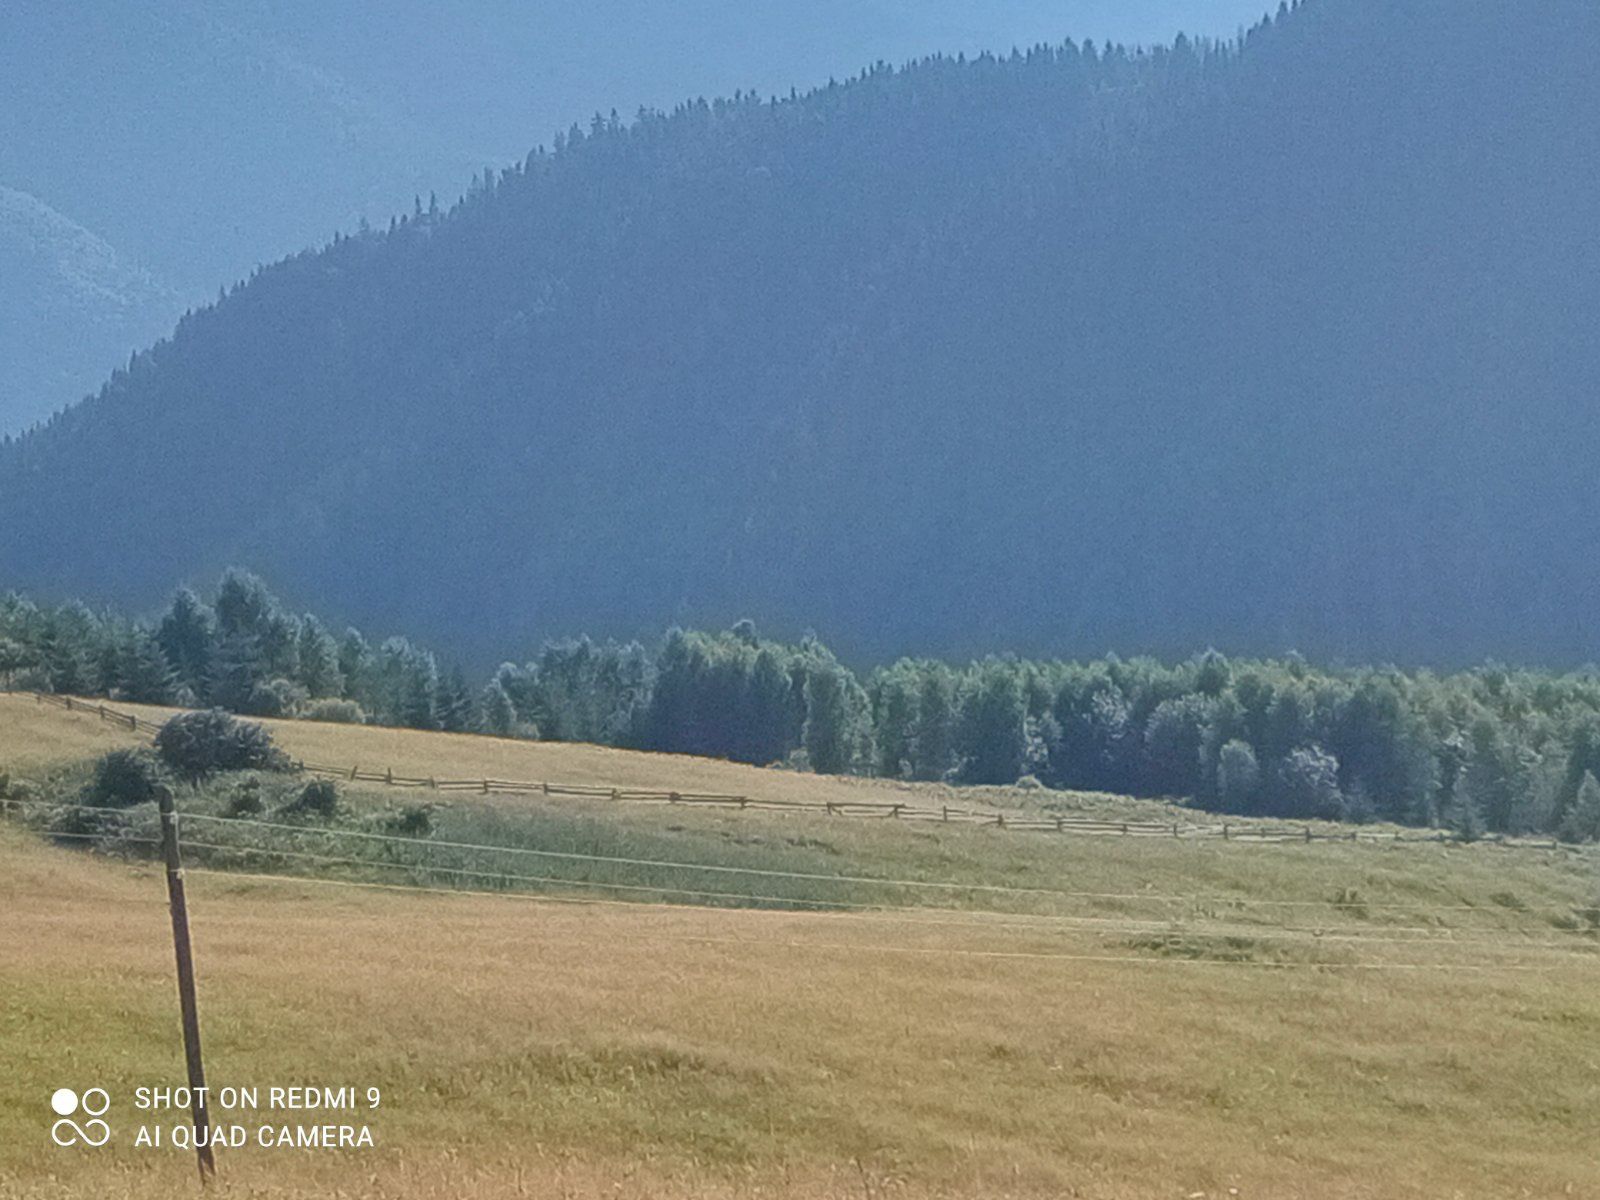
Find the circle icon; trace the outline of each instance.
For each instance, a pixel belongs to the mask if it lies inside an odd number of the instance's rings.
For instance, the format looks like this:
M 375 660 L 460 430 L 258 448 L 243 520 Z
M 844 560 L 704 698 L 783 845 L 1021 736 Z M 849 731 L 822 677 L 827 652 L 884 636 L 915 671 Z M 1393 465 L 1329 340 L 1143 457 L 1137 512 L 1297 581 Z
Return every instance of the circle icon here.
M 69 1088 L 60 1088 L 54 1092 L 51 1098 L 51 1107 L 56 1114 L 63 1117 L 71 1116 L 78 1110 L 79 1098 L 75 1091 Z

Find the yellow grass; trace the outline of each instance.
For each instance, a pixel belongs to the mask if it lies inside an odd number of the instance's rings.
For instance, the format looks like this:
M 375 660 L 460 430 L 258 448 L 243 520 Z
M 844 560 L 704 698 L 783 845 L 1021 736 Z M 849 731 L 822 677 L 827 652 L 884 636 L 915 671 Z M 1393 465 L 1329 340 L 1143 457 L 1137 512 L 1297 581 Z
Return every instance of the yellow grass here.
M 862 801 L 1016 807 L 1028 794 L 1011 788 L 952 788 L 941 785 L 803 774 L 690 756 L 614 750 L 606 747 L 289 720 L 264 720 L 277 743 L 297 759 L 406 776 L 513 779 L 756 796 L 773 800 Z M 36 767 L 46 760 L 70 761 L 101 748 L 147 740 L 86 713 L 69 713 L 22 695 L 0 693 L 0 771 L 15 756 Z M 160 722 L 177 710 L 118 702 L 110 708 Z M 1170 806 L 1116 798 L 1117 810 L 1131 814 L 1170 813 Z M 1092 809 L 1112 798 L 1074 796 L 1073 807 Z M 18 752 L 7 744 L 36 746 Z
M 1591 1122 L 1600 1105 L 1600 959 L 1551 921 L 1594 898 L 1593 860 L 1488 847 L 1257 846 L 991 835 L 984 831 L 616 809 L 599 818 L 631 827 L 670 821 L 712 844 L 721 834 L 782 840 L 804 827 L 838 843 L 829 853 L 883 873 L 953 870 L 1085 890 L 1226 893 L 1241 903 L 1185 907 L 1180 942 L 1214 952 L 1229 946 L 1217 934 L 1248 918 L 1261 936 L 1235 964 L 1193 963 L 1141 949 L 1132 926 L 1027 922 L 976 913 L 795 914 L 426 894 L 193 873 L 190 883 L 211 1084 L 380 1086 L 371 1151 L 220 1150 L 226 1196 L 493 1197 L 1320 1197 L 1585 1196 L 1600 1193 Z M 0 1196 L 153 1198 L 193 1190 L 192 1165 L 181 1153 L 133 1148 L 132 1087 L 183 1081 L 163 884 L 156 870 L 43 847 L 30 835 L 0 825 Z M 506 775 L 638 770 L 640 785 L 691 787 L 648 772 L 706 772 L 703 787 L 756 791 L 740 768 L 577 748 L 491 744 L 431 735 L 291 726 L 278 733 L 296 754 L 384 746 L 400 772 L 452 745 L 463 767 L 506 754 Z M 0 696 L 0 761 L 41 770 L 127 739 L 86 716 L 36 716 L 29 704 Z M 58 1150 L 48 1141 L 50 1091 L 59 1086 L 108 1088 L 118 1138 L 104 1151 Z M 1326 900 L 1353 885 L 1368 899 L 1423 906 L 1407 911 L 1253 906 L 1260 899 Z M 853 783 L 756 773 L 787 788 L 855 788 Z M 1120 905 L 1083 906 L 1103 919 Z

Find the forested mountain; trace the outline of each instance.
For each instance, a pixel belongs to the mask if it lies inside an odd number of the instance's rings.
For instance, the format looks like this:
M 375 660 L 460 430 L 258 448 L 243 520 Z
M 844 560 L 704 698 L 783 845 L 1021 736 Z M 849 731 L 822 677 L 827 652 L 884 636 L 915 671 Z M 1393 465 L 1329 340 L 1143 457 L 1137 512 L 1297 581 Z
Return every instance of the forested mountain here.
M 1265 0 L 830 0 L 800 6 L 768 0 L 594 0 L 584 5 L 529 4 L 524 0 L 387 0 L 60 0 L 0 5 L 0 187 L 20 192 L 86 230 L 123 263 L 139 263 L 163 285 L 119 309 L 63 303 L 60 290 L 18 266 L 0 219 L 0 432 L 14 432 L 98 387 L 110 370 L 169 329 L 187 304 L 205 302 L 255 265 L 387 216 L 418 194 L 458 195 L 473 171 L 514 162 L 574 116 L 750 87 L 774 92 L 853 72 L 880 56 L 897 60 L 939 50 L 1003 48 L 1045 37 L 1169 39 L 1178 31 L 1224 34 L 1259 14 Z
M 1489 656 L 1575 661 L 1591 658 L 1600 562 L 1588 549 L 1597 518 L 1600 249 L 1599 7 L 1573 0 L 1307 0 L 1229 46 L 1188 41 L 1149 54 L 1062 44 L 1002 58 L 934 58 L 773 102 L 754 95 L 592 124 L 483 183 L 448 213 L 427 210 L 264 270 L 115 377 L 99 396 L 0 452 L 0 575 L 19 584 L 154 607 L 171 583 L 241 560 L 343 617 L 399 628 L 476 659 L 522 635 L 634 635 L 674 619 L 719 625 L 745 614 L 788 634 L 813 626 L 849 657 L 916 652 L 1230 649 L 1454 661 Z

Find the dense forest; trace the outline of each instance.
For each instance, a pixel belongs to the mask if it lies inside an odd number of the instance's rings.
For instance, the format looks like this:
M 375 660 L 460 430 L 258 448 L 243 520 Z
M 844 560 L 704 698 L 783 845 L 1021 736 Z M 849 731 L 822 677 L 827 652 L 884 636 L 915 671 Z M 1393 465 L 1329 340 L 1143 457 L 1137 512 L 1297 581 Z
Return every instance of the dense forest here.
M 793 646 L 763 639 L 748 620 L 722 632 L 671 630 L 656 648 L 583 639 L 547 644 L 530 663 L 505 663 L 481 686 L 402 637 L 371 643 L 353 628 L 337 635 L 314 616 L 293 616 L 252 575 L 230 570 L 208 603 L 181 589 L 157 624 L 141 625 L 73 603 L 43 608 L 15 594 L 0 600 L 0 684 L 141 702 L 217 705 L 243 714 L 385 724 L 686 753 L 826 772 L 972 784 L 1028 784 L 1191 800 L 1203 809 L 1238 814 L 1442 826 L 1463 834 L 1554 832 L 1575 842 L 1600 838 L 1600 679 L 1594 670 L 1562 676 L 1490 666 L 1450 676 L 1385 669 L 1328 670 L 1299 658 L 1232 662 L 1213 651 L 1173 666 L 1146 659 L 1065 663 L 992 657 L 964 666 L 908 658 L 860 677 L 812 636 Z
M 216 0 L 74 0 L 0 5 L 0 330 L 0 432 L 15 432 L 96 390 L 112 369 L 171 330 L 187 304 L 203 303 L 227 280 L 367 219 L 380 223 L 419 192 L 460 188 L 475 170 L 520 160 L 534 141 L 599 106 L 661 104 L 753 86 L 770 93 L 854 71 L 868 61 L 1064 37 L 1170 38 L 1179 30 L 1227 34 L 1261 15 L 1267 0 L 1077 0 L 1065 11 L 1057 0 L 818 0 L 796 5 L 764 0 L 598 0 L 572 5 L 503 0 Z
M 406 628 L 479 668 L 503 645 L 576 628 L 626 641 L 671 621 L 720 628 L 745 615 L 792 639 L 814 624 L 849 658 L 977 654 L 998 643 L 1032 654 L 1303 651 L 1325 661 L 1582 663 L 1593 657 L 1600 559 L 1582 551 L 1600 523 L 1599 412 L 1600 210 L 1600 5 L 1502 0 L 1303 0 L 1226 45 L 1186 40 L 1147 51 L 1067 42 L 1000 56 L 931 58 L 786 97 L 750 94 L 588 122 L 447 206 L 423 196 L 409 213 L 260 271 L 117 374 L 99 395 L 0 450 L 0 572 L 32 593 L 149 609 L 176 579 L 202 579 L 237 561 L 368 626 Z

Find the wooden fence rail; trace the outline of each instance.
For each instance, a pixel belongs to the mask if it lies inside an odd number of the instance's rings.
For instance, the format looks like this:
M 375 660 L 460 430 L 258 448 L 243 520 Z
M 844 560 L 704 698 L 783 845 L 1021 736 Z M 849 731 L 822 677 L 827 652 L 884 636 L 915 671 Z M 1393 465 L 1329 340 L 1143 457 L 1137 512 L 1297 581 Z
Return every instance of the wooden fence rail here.
M 296 771 L 355 782 L 369 782 L 399 788 L 492 795 L 532 795 L 606 800 L 617 802 L 771 812 L 808 812 L 832 816 L 973 825 L 1013 831 L 1104 836 L 1187 838 L 1219 838 L 1226 841 L 1284 844 L 1341 841 L 1383 844 L 1459 842 L 1449 831 L 1382 832 L 1361 830 L 1325 831 L 1306 825 L 1232 824 L 1185 824 L 1180 822 L 1124 821 L 1087 816 L 1022 814 L 944 806 L 937 808 L 887 801 L 810 801 L 587 784 L 483 778 L 467 779 L 400 775 L 389 768 L 378 770 L 294 760 Z M 134 731 L 156 733 L 161 724 L 70 696 L 32 692 L 38 702 L 88 714 Z M 1492 836 L 1481 840 L 1508 847 L 1559 849 L 1560 841 Z

